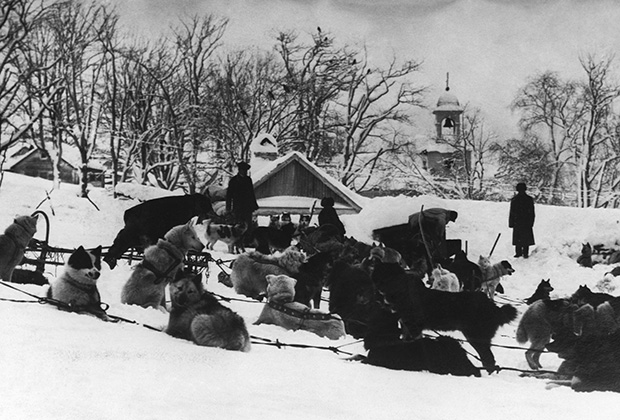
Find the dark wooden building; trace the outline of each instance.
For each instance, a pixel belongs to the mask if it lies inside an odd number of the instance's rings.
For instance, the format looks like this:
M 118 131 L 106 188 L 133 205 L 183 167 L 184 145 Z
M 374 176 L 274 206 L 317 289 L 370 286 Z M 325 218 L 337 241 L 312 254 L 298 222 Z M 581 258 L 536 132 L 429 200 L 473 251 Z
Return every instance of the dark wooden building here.
M 259 206 L 258 215 L 278 214 L 285 212 L 296 214 L 308 213 L 313 206 L 319 211 L 322 197 L 332 197 L 335 202 L 335 208 L 339 214 L 353 214 L 361 211 L 364 198 L 349 189 L 308 160 L 298 152 L 292 152 L 286 155 L 265 163 L 256 169 L 252 164 L 252 176 L 255 192 Z
M 23 146 L 12 152 L 9 158 L 9 163 L 7 171 L 34 177 L 38 177 L 50 180 L 53 180 L 53 172 L 52 161 L 49 155 L 43 150 L 29 146 Z M 59 168 L 61 182 L 79 184 L 81 175 L 79 168 L 69 162 L 65 159 L 61 157 Z M 100 168 L 88 167 L 88 182 L 98 187 L 104 187 L 104 170 Z

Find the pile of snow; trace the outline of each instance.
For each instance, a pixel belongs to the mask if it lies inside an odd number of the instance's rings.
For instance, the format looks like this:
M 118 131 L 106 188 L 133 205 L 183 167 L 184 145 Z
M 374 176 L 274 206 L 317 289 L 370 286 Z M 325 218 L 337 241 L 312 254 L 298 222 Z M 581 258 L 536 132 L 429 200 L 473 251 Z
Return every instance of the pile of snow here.
M 272 346 L 254 343 L 249 354 L 201 347 L 143 327 L 140 323 L 161 329 L 167 324 L 167 313 L 120 304 L 120 291 L 132 268 L 124 259 L 113 272 L 104 264 L 99 285 L 103 301 L 110 305 L 108 312 L 138 323 L 107 323 L 89 316 L 63 312 L 46 304 L 0 301 L 0 359 L 2 363 L 0 419 L 181 419 L 202 418 L 225 419 L 367 419 L 418 418 L 422 419 L 475 418 L 529 419 L 534 418 L 591 418 L 595 406 L 597 419 L 617 418 L 618 393 L 580 393 L 564 387 L 547 390 L 545 380 L 520 377 L 518 372 L 507 370 L 477 378 L 443 376 L 422 372 L 393 371 L 345 360 L 347 356 L 327 350 Z M 617 246 L 620 238 L 620 211 L 536 206 L 535 245 L 529 259 L 512 259 L 511 232 L 507 227 L 508 203 L 442 200 L 432 197 L 393 197 L 371 199 L 359 215 L 342 216 L 348 235 L 370 241 L 372 229 L 406 222 L 408 215 L 424 208 L 443 206 L 459 212 L 456 223 L 448 225 L 448 237 L 466 240 L 471 260 L 489 253 L 499 233 L 500 237 L 491 260 L 508 259 L 517 271 L 502 281 L 506 294 L 497 298 L 498 303 L 512 302 L 522 314 L 526 307 L 521 301 L 531 295 L 542 278 L 551 279 L 554 297 L 566 297 L 584 283 L 594 288 L 610 267 L 602 264 L 590 269 L 578 266 L 575 260 L 584 241 Z M 52 185 L 47 181 L 6 173 L 0 192 L 0 230 L 9 225 L 15 215 L 32 213 L 37 205 L 50 216 L 50 245 L 66 247 L 110 245 L 122 224 L 123 211 L 139 202 L 135 200 L 113 200 L 109 191 L 94 188 L 89 196 L 100 210 L 78 195 L 78 188 L 67 184 L 47 195 Z M 244 317 L 252 336 L 288 343 L 336 347 L 350 353 L 365 353 L 362 345 L 350 336 L 334 342 L 304 331 L 288 331 L 276 326 L 251 324 L 257 319 L 262 303 L 232 300 L 228 305 Z M 506 346 L 493 348 L 499 366 L 528 370 L 523 350 L 508 348 L 517 344 L 514 338 L 517 321 L 499 329 L 493 343 Z M 221 267 L 212 263 L 206 280 L 209 291 L 232 298 L 241 298 L 216 280 Z M 21 300 L 33 300 L 22 293 L 0 286 L 0 297 Z M 552 354 L 542 354 L 541 361 L 545 369 L 556 370 L 561 361 Z M 226 264 L 235 257 L 226 253 L 226 245 L 218 243 L 212 255 Z M 44 297 L 47 287 L 24 285 L 20 289 Z M 61 272 L 48 265 L 46 273 L 51 280 Z M 45 225 L 40 220 L 37 238 L 44 238 Z M 475 354 L 467 343 L 463 347 Z

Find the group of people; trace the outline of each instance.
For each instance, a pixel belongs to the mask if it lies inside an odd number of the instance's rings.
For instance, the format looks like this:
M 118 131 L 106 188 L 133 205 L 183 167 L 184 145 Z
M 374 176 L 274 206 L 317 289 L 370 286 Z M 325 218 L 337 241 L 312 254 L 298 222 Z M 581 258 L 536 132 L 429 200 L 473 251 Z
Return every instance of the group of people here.
M 259 208 L 255 194 L 252 180 L 248 173 L 251 166 L 246 162 L 242 161 L 237 164 L 238 172 L 229 181 L 226 193 L 226 212 L 232 215 L 235 221 L 239 223 L 245 223 L 246 226 L 253 226 L 252 220 L 254 212 Z M 323 197 L 321 201 L 322 210 L 318 213 L 318 219 L 319 227 L 328 224 L 335 226 L 344 238 L 345 233 L 345 229 L 334 207 L 335 201 L 333 197 Z
M 529 258 L 529 246 L 535 244 L 533 230 L 535 218 L 534 201 L 532 197 L 526 193 L 527 187 L 525 183 L 521 182 L 516 185 L 517 194 L 510 200 L 509 227 L 513 229 L 512 242 L 515 248 L 515 258 Z M 243 222 L 248 226 L 252 226 L 252 215 L 259 208 L 255 194 L 252 180 L 248 174 L 250 167 L 249 163 L 241 161 L 237 164 L 238 173 L 229 180 L 226 196 L 226 211 L 234 216 L 235 222 Z M 442 209 L 430 209 L 423 212 L 423 218 L 420 220 L 420 213 L 416 213 L 409 218 L 409 223 L 412 228 L 418 228 L 429 234 L 429 239 L 436 242 L 439 253 L 445 257 L 447 252 L 446 247 L 445 227 L 447 223 L 455 221 L 458 215 L 455 211 Z M 344 238 L 346 231 L 334 207 L 335 203 L 333 197 L 323 197 L 321 201 L 322 209 L 318 216 L 319 227 L 328 224 L 335 226 Z M 442 210 L 433 212 L 432 210 Z

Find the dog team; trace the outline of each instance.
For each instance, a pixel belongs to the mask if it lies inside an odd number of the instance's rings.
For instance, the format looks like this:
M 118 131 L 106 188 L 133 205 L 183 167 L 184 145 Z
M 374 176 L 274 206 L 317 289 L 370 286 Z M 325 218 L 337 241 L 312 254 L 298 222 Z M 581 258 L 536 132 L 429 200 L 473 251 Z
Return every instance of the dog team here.
M 184 262 L 188 252 L 201 252 L 205 247 L 195 228 L 197 223 L 204 224 L 206 248 L 211 249 L 218 240 L 227 244 L 229 253 L 242 252 L 233 263 L 230 281 L 236 292 L 266 302 L 256 323 L 271 323 L 290 329 L 306 329 L 324 337 L 337 339 L 350 332 L 351 313 L 332 311 L 332 301 L 338 297 L 338 280 L 325 281 L 338 263 L 351 269 L 356 281 L 366 275 L 372 292 L 366 295 L 354 294 L 355 303 L 370 303 L 368 328 L 363 335 L 369 353 L 364 362 L 393 368 L 479 376 L 479 371 L 469 362 L 461 346 L 452 339 L 429 340 L 421 335 L 423 330 L 460 331 L 478 353 L 485 369 L 490 373 L 496 369 L 490 342 L 500 326 L 515 320 L 519 312 L 511 305 L 496 306 L 494 300 L 501 278 L 515 272 L 507 260 L 493 264 L 488 257 L 481 256 L 477 264 L 471 263 L 460 249 L 453 259 L 429 266 L 422 252 L 411 258 L 412 243 L 404 243 L 400 250 L 369 245 L 358 259 L 347 259 L 366 244 L 347 244 L 308 256 L 294 246 L 277 253 L 246 252 L 241 240 L 248 228 L 242 224 L 213 224 L 211 204 L 195 196 L 192 203 L 185 203 L 188 214 L 160 211 L 164 208 L 176 209 L 179 203 L 159 198 L 157 211 L 147 208 L 154 199 L 125 212 L 125 224 L 104 259 L 113 269 L 122 254 L 131 247 L 143 249 L 143 256 L 122 288 L 121 303 L 166 310 L 166 290 L 168 286 L 171 303 L 166 333 L 174 337 L 190 340 L 199 345 L 242 351 L 250 351 L 250 337 L 243 318 L 219 302 L 215 296 L 204 289 L 201 275 L 186 269 Z M 591 340 L 620 334 L 620 318 L 615 315 L 620 308 L 620 297 L 594 293 L 584 286 L 568 299 L 550 299 L 551 284 L 545 279 L 527 301 L 528 307 L 519 321 L 516 340 L 520 343 L 532 342 L 525 358 L 532 370 L 541 369 L 540 354 L 550 344 L 566 361 L 563 365 L 564 372 L 574 378 L 570 384 L 576 389 L 588 389 L 592 381 L 582 369 L 583 360 L 582 340 L 575 341 L 574 336 Z M 63 273 L 50 285 L 48 297 L 67 305 L 64 309 L 93 314 L 105 320 L 110 320 L 97 288 L 101 270 L 102 246 L 89 250 L 81 246 L 68 257 Z M 9 282 L 36 230 L 37 216 L 18 216 L 0 237 L 0 278 Z M 330 290 L 330 313 L 318 309 L 322 287 Z M 281 220 L 271 219 L 274 228 L 291 225 L 290 216 Z M 423 261 L 416 267 L 405 263 L 405 252 L 410 261 Z M 430 351 L 435 355 L 430 359 L 419 360 Z M 341 287 L 347 293 L 359 285 Z M 424 277 L 430 282 L 430 288 L 423 284 Z M 306 228 L 310 220 L 299 220 Z
M 219 303 L 216 298 L 202 287 L 199 276 L 186 270 L 183 262 L 188 252 L 200 252 L 206 247 L 196 234 L 195 224 L 201 221 L 205 226 L 205 240 L 210 249 L 215 241 L 243 236 L 244 226 L 216 226 L 210 221 L 211 207 L 195 197 L 195 205 L 191 212 L 194 216 L 186 223 L 170 227 L 170 221 L 163 218 L 162 207 L 176 207 L 179 203 L 172 203 L 171 196 L 140 204 L 124 213 L 125 226 L 119 233 L 105 259 L 112 269 L 124 251 L 130 247 L 144 248 L 142 260 L 134 267 L 121 292 L 120 303 L 166 310 L 166 287 L 170 288 L 171 306 L 169 324 L 165 331 L 171 335 L 191 340 L 199 344 L 246 351 L 250 348 L 249 336 L 243 318 Z M 318 308 L 320 300 L 321 279 L 328 261 L 322 263 L 321 275 L 308 274 L 314 269 L 303 267 L 307 257 L 301 252 L 287 249 L 279 257 L 254 251 L 241 254 L 234 263 L 231 280 L 236 292 L 257 299 L 267 298 L 267 303 L 257 323 L 296 323 L 295 316 L 303 319 L 298 325 L 316 324 L 313 331 L 320 335 L 336 339 L 345 335 L 345 323 L 338 314 L 327 314 L 309 307 L 311 299 Z M 68 257 L 63 273 L 51 284 L 47 297 L 68 305 L 69 310 L 90 313 L 109 321 L 97 287 L 101 269 L 102 248 L 87 250 L 81 246 Z M 2 260 L 3 279 L 11 279 L 12 270 L 18 265 L 30 240 L 36 231 L 36 217 L 21 216 L 7 229 L 0 242 L 5 248 L 7 239 L 17 250 L 10 260 Z M 442 289 L 444 282 L 453 293 L 462 289 L 455 275 L 438 266 L 433 272 L 433 289 Z M 275 280 L 296 292 L 294 286 L 298 281 L 289 274 L 304 274 L 306 280 L 300 283 L 298 296 L 304 296 L 304 303 L 296 301 L 288 294 L 273 293 Z M 488 349 L 484 350 L 488 370 L 494 361 Z M 289 217 L 282 220 L 271 219 L 273 224 L 292 225 Z M 510 320 L 510 314 L 497 323 L 496 327 Z M 236 238 L 227 243 L 232 253 Z M 153 225 L 157 225 L 160 232 L 153 232 Z M 451 282 L 446 283 L 446 276 L 452 276 Z M 163 227 L 170 228 L 161 236 Z M 310 285 L 312 277 L 319 280 Z M 159 211 L 152 211 L 156 203 Z M 318 265 L 314 263 L 306 266 L 311 267 Z

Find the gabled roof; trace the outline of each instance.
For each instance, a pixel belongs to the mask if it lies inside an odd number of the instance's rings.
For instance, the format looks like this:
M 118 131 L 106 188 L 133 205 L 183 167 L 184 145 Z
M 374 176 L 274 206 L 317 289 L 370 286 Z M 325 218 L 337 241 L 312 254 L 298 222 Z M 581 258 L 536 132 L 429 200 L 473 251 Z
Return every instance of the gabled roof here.
M 26 161 L 32 155 L 40 151 L 42 149 L 29 145 L 24 145 L 22 144 L 18 147 L 14 147 L 16 148 L 9 152 L 9 156 L 6 162 L 7 170 L 10 170 L 14 168 L 22 162 Z M 73 148 L 68 148 L 62 152 L 61 160 L 75 170 L 78 170 L 80 166 L 79 160 L 79 156 L 77 152 L 73 152 Z M 104 171 L 106 167 L 96 162 L 92 161 L 86 166 L 91 170 Z M 24 152 L 24 148 L 29 148 L 28 152 Z
M 301 153 L 294 151 L 265 164 L 252 173 L 253 184 L 255 189 L 277 173 L 294 162 L 298 163 L 307 170 L 343 201 L 347 205 L 340 205 L 336 204 L 335 208 L 341 212 L 358 212 L 362 209 L 366 199 L 349 189 L 340 182 L 328 174 L 322 169 L 306 159 Z M 291 195 L 281 197 L 290 201 L 304 202 L 304 206 L 317 200 L 317 198 L 319 202 L 322 197 L 297 197 L 296 200 L 290 200 Z M 267 197 L 262 199 L 265 204 L 276 201 L 276 197 Z

